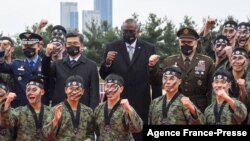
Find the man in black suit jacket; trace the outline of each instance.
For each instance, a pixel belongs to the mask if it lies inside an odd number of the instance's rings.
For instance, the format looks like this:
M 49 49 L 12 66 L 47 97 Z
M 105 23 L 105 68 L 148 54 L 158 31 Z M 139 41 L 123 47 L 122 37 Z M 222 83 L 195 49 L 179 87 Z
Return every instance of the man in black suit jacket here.
M 53 48 L 56 48 L 53 44 L 49 44 L 46 49 L 46 55 L 44 55 L 42 62 L 42 73 L 47 76 L 51 76 L 56 78 L 55 87 L 53 91 L 54 92 L 52 98 L 52 105 L 58 104 L 64 100 L 65 100 L 66 96 L 65 91 L 64 93 L 65 82 L 68 77 L 72 75 L 80 75 L 85 81 L 85 90 L 84 95 L 80 100 L 81 102 L 87 106 L 91 107 L 93 109 L 98 105 L 99 101 L 99 80 L 97 66 L 95 62 L 81 55 L 81 53 L 84 47 L 83 38 L 84 37 L 80 34 L 76 33 L 68 33 L 66 36 L 66 50 L 68 54 L 69 55 L 65 57 L 61 60 L 53 61 L 53 63 L 51 63 L 51 55 L 53 51 Z
M 151 44 L 147 42 L 143 41 L 138 38 L 139 28 L 135 20 L 133 19 L 128 19 L 122 24 L 123 39 L 113 42 L 107 45 L 106 50 L 104 54 L 104 61 L 99 71 L 100 74 L 103 79 L 111 73 L 115 73 L 123 77 L 125 81 L 125 88 L 123 94 L 120 96 L 123 98 L 127 98 L 136 111 L 144 121 L 144 124 L 147 124 L 148 113 L 149 107 L 151 101 L 150 90 L 150 83 L 152 84 L 154 82 L 154 78 L 149 76 L 148 60 L 150 56 L 156 52 L 155 47 Z M 152 98 L 155 98 L 161 95 L 161 87 L 157 87 L 157 84 L 153 84 L 154 89 L 156 87 L 160 89 L 157 93 L 153 93 Z M 134 136 L 136 140 L 142 140 L 141 135 L 142 134 Z

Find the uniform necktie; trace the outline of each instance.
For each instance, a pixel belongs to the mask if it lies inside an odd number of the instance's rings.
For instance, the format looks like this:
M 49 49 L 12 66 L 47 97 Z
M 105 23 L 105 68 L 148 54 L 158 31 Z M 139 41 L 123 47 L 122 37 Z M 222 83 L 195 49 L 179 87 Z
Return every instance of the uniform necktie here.
M 187 66 L 190 64 L 190 60 L 187 56 L 184 61 L 184 65 Z
M 34 65 L 34 61 L 30 61 L 29 64 L 29 68 L 32 69 L 33 69 Z
M 132 60 L 134 52 L 134 47 L 132 46 L 128 46 L 128 52 L 130 60 Z

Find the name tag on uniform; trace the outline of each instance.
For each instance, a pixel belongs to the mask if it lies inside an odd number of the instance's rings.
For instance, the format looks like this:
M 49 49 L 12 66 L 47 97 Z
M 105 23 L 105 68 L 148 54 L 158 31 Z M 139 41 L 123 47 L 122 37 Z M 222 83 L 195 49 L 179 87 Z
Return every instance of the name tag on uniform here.
M 24 70 L 23 66 L 21 66 L 16 70 L 20 71 L 24 71 Z

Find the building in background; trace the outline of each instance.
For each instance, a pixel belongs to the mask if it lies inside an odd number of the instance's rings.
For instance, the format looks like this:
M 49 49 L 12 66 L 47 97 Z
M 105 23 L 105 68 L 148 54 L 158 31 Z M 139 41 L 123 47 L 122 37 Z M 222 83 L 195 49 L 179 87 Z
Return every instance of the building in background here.
M 87 31 L 88 32 L 87 24 L 88 25 L 91 27 L 92 21 L 96 26 L 100 26 L 101 24 L 100 16 L 100 12 L 99 11 L 87 10 L 83 10 L 82 13 L 82 29 L 83 31 Z
M 100 15 L 101 23 L 105 21 L 112 27 L 112 0 L 95 0 L 94 3 L 94 9 L 95 11 L 99 11 L 100 13 Z
M 78 30 L 78 13 L 77 2 L 61 2 L 60 5 L 60 24 L 66 28 L 66 30 L 70 31 L 77 30 Z

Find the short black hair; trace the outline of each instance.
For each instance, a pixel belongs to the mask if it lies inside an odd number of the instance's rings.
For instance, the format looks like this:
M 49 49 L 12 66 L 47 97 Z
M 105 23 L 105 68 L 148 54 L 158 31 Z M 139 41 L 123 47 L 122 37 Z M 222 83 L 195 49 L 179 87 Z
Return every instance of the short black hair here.
M 67 33 L 66 36 L 66 41 L 67 39 L 67 38 L 74 37 L 78 37 L 80 41 L 81 44 L 84 44 L 84 38 L 82 34 L 74 32 L 70 32 L 72 33 Z
M 14 42 L 10 37 L 4 36 L 0 38 L 1 42 L 3 40 L 7 40 L 11 43 L 11 47 L 15 46 L 14 45 Z

